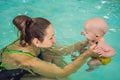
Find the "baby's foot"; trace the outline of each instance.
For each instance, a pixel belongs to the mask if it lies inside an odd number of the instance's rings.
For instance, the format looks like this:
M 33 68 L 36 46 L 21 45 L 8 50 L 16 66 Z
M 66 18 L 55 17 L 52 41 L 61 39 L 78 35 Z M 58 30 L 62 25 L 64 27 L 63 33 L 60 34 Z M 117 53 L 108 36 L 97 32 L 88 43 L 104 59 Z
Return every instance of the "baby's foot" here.
M 94 70 L 94 69 L 89 68 L 85 70 L 88 72 L 90 72 Z

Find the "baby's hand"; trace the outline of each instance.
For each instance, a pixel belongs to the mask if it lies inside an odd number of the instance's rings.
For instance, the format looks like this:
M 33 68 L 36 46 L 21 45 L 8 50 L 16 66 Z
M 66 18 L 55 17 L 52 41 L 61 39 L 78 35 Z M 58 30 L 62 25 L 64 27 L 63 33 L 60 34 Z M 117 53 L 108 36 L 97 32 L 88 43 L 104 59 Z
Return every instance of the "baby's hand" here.
M 105 54 L 103 49 L 98 45 L 97 45 L 95 49 L 95 51 L 99 56 L 100 57 L 104 56 L 104 54 Z
M 90 47 L 91 50 L 92 48 L 93 52 L 97 53 L 99 57 L 104 56 L 104 51 L 100 46 L 96 44 L 92 44 Z

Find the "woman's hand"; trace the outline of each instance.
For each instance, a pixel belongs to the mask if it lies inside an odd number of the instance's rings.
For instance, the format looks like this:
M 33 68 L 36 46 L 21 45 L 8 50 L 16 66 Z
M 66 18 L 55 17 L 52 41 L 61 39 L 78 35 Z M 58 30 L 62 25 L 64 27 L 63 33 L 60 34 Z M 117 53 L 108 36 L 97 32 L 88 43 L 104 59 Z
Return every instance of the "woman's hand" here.
M 90 55 L 91 57 L 95 57 L 100 56 L 96 53 L 98 52 L 97 49 L 97 45 L 95 44 L 91 45 L 89 48 L 91 51 Z

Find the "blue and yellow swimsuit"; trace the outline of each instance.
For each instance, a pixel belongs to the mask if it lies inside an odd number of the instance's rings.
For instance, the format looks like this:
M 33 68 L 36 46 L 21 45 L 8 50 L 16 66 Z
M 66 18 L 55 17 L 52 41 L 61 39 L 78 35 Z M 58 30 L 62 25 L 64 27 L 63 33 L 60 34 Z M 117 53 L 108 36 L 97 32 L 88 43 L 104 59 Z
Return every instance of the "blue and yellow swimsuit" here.
M 108 58 L 104 57 L 98 57 L 98 58 L 103 65 L 106 65 L 111 62 L 111 57 L 106 57 Z

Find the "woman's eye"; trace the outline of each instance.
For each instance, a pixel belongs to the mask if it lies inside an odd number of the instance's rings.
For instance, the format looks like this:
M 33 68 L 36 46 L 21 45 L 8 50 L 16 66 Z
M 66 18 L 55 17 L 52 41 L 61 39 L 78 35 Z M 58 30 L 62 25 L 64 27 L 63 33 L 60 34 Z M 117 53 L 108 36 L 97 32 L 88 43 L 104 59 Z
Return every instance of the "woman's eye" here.
M 54 39 L 52 38 L 51 36 L 50 40 Z
M 95 40 L 91 40 L 91 42 L 95 42 Z

